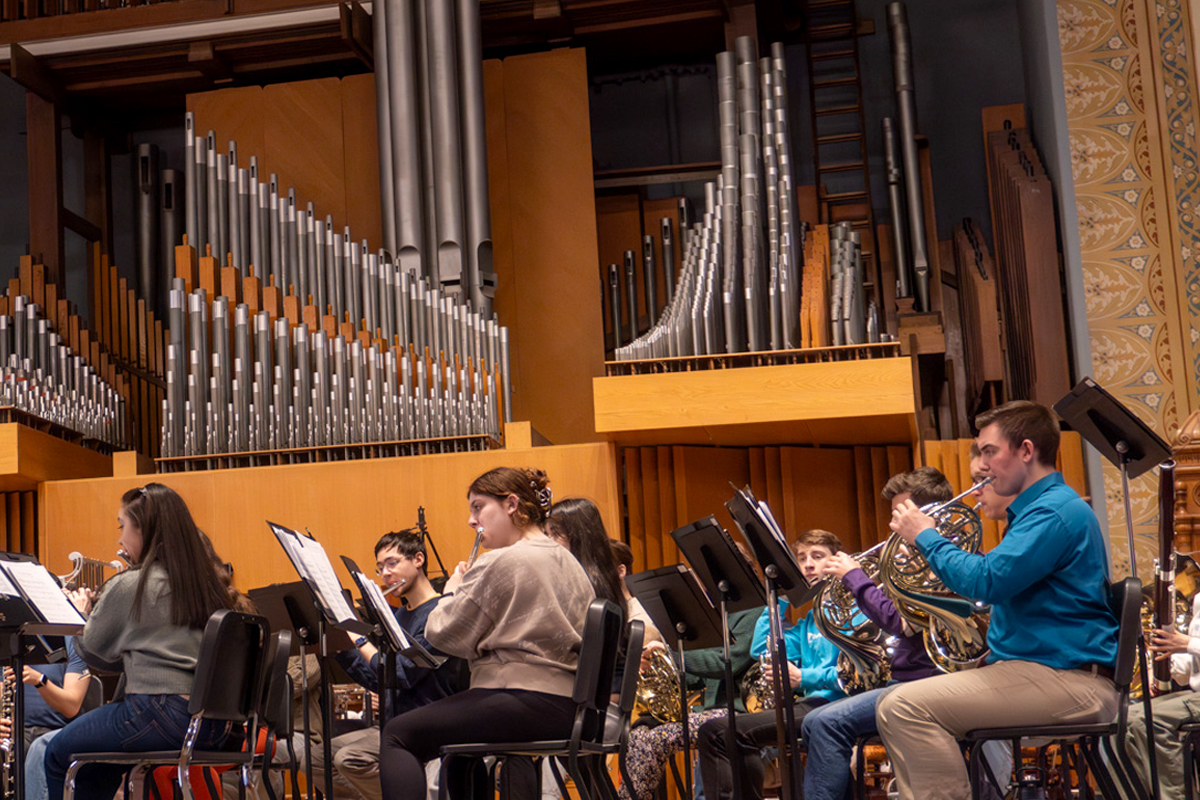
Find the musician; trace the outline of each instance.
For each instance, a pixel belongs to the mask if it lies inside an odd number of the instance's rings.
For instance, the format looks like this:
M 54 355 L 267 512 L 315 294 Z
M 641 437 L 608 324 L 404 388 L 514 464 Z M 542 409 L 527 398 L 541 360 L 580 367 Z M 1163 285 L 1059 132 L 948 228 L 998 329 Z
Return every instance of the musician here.
M 63 728 L 48 745 L 45 760 L 49 797 L 61 798 L 72 754 L 103 751 L 137 752 L 181 748 L 190 719 L 187 708 L 204 627 L 215 611 L 231 607 L 233 601 L 214 569 L 196 568 L 211 562 L 189 510 L 177 493 L 162 484 L 151 483 L 124 493 L 118 515 L 119 543 L 134 567 L 111 578 L 97 600 L 84 590 L 72 593 L 72 600 L 88 618 L 82 636 L 75 641 L 78 652 L 90 666 L 108 671 L 123 671 L 126 682 L 126 697 L 82 715 Z M 75 795 L 83 800 L 111 800 L 127 768 L 117 765 L 90 765 L 81 772 Z M 196 747 L 203 750 L 221 750 L 231 736 L 228 724 L 206 720 L 200 726 Z
M 838 684 L 836 663 L 839 650 L 817 630 L 813 614 L 806 611 L 795 625 L 785 625 L 784 637 L 788 659 L 785 684 L 791 687 L 795 722 L 800 723 L 808 712 L 831 701 L 845 696 Z M 739 751 L 734 757 L 742 759 L 743 786 L 741 796 L 745 800 L 763 797 L 764 764 L 760 754 L 762 748 L 776 744 L 776 714 L 774 709 L 751 714 L 737 715 L 736 726 Z M 707 792 L 719 800 L 726 800 L 733 796 L 732 769 L 726 746 L 727 722 L 724 718 L 705 722 L 696 733 L 703 783 Z M 841 549 L 841 542 L 835 534 L 821 530 L 811 530 L 802 534 L 792 546 L 805 579 L 812 583 L 820 578 L 825 564 L 833 554 Z M 761 659 L 768 649 L 769 618 L 765 609 L 757 620 L 750 655 Z M 772 664 L 763 661 L 763 673 L 768 682 L 773 681 Z M 780 598 L 780 606 L 786 608 L 788 600 Z
M 664 638 L 643 607 L 638 599 L 631 594 L 625 582 L 625 578 L 633 571 L 633 558 L 632 551 L 628 544 L 617 540 L 610 540 L 610 545 L 618 564 L 618 574 L 627 612 L 627 621 L 640 620 L 644 625 L 644 642 L 648 644 L 654 642 L 665 642 Z
M 571 698 L 587 609 L 595 594 L 584 570 L 572 555 L 545 535 L 543 526 L 552 501 L 547 478 L 541 470 L 498 468 L 475 479 L 468 492 L 470 527 L 481 530 L 482 545 L 489 550 L 469 566 L 461 562 L 446 585 L 446 595 L 428 618 L 425 637 L 440 651 L 467 659 L 471 668 L 471 689 L 401 714 L 386 724 L 381 761 L 382 788 L 389 800 L 424 800 L 427 787 L 422 763 L 436 758 L 442 745 L 469 742 L 514 742 L 569 738 L 576 707 Z M 447 774 L 452 797 L 491 797 L 493 790 L 484 776 L 468 769 L 462 760 Z M 505 767 L 503 779 L 510 784 L 514 770 L 512 762 Z
M 804 781 L 804 797 L 808 800 L 843 800 L 849 791 L 851 754 L 859 737 L 877 732 L 875 707 L 885 689 L 881 687 L 833 702 L 810 711 L 803 719 L 802 736 L 808 755 Z M 913 681 L 936 674 L 937 670 L 925 650 L 922 633 L 911 628 L 901 616 L 892 601 L 871 580 L 851 555 L 838 551 L 824 563 L 824 574 L 840 580 L 853 595 L 861 612 L 896 640 L 892 650 L 891 670 L 893 682 Z M 885 484 L 881 495 L 895 508 L 910 500 L 920 506 L 948 501 L 955 494 L 945 476 L 931 466 L 894 475 Z
M 394 611 L 397 622 L 412 639 L 430 649 L 425 633 L 428 618 L 443 596 L 433 588 L 426 574 L 426 553 L 423 534 L 406 531 L 385 534 L 375 545 L 376 571 L 387 587 L 400 586 L 395 590 L 405 606 Z M 357 795 L 369 800 L 382 800 L 379 770 L 381 744 L 379 727 L 369 726 L 334 737 L 332 742 L 334 767 L 337 774 L 352 786 Z M 436 670 L 418 666 L 405 656 L 397 655 L 392 707 L 396 715 L 428 704 L 453 694 L 452 676 L 455 658 Z M 354 642 L 356 648 L 336 654 L 335 659 L 355 681 L 371 692 L 380 692 L 380 655 L 376 647 L 364 636 Z M 324 773 L 323 748 L 313 746 L 314 781 L 317 773 Z M 342 796 L 335 787 L 335 795 Z
M 994 483 L 988 483 L 977 488 L 972 492 L 972 496 L 976 498 L 975 510 L 980 517 L 997 521 L 1005 521 L 1007 509 L 1013 498 L 1009 496 L 1002 496 L 996 492 Z M 981 468 L 981 456 L 977 443 L 972 443 L 970 451 L 969 469 L 973 485 L 977 485 L 986 477 Z
M 1185 738 L 1178 729 L 1184 724 L 1200 720 L 1200 594 L 1193 601 L 1193 610 L 1187 633 L 1157 629 L 1153 631 L 1149 648 L 1158 660 L 1170 660 L 1172 680 L 1189 688 L 1151 699 L 1160 795 L 1161 800 L 1182 800 L 1184 793 L 1183 759 Z M 1132 703 L 1128 709 L 1128 724 L 1124 744 L 1145 788 L 1151 786 L 1144 709 L 1141 703 Z
M 1013 401 L 976 418 L 981 474 L 993 477 L 997 493 L 1015 496 L 1007 510 L 1008 528 L 1002 543 L 985 555 L 966 553 L 937 534 L 936 523 L 909 500 L 894 511 L 890 527 L 921 552 L 948 588 L 964 597 L 991 604 L 988 664 L 977 669 L 937 676 L 892 688 L 877 705 L 879 730 L 893 761 L 901 800 L 969 797 L 968 773 L 956 739 L 972 729 L 1049 724 L 1107 722 L 1116 714 L 1118 696 L 1112 681 L 1118 625 L 1109 605 L 1107 558 L 1100 527 L 1093 510 L 1066 484 L 1054 468 L 1060 435 L 1056 418 L 1049 408 L 1027 401 Z

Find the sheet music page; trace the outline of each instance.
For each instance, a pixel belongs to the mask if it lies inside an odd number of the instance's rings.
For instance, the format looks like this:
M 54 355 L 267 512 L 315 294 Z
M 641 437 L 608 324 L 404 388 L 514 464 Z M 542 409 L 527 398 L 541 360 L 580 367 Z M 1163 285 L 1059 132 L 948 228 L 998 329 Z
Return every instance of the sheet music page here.
M 20 596 L 20 593 L 7 576 L 3 569 L 0 569 L 0 595 L 9 596 Z
M 7 562 L 2 565 L 12 580 L 23 592 L 48 623 L 84 625 L 85 620 L 59 587 L 45 567 L 34 562 Z
M 791 551 L 787 544 L 786 539 L 781 528 L 778 524 L 765 501 L 759 501 L 758 506 L 760 514 L 767 523 L 771 532 L 777 541 L 790 553 Z
M 393 640 L 398 643 L 401 650 L 410 648 L 412 644 L 404 630 L 399 624 L 378 585 L 364 574 L 360 572 L 358 580 L 364 591 L 364 597 L 374 610 L 376 614 L 383 622 Z
M 323 546 L 315 540 L 300 536 L 294 536 L 297 546 L 298 563 L 304 567 L 307 573 L 304 577 L 308 577 L 313 581 L 322 600 L 332 613 L 336 622 L 356 621 L 357 617 L 346 600 L 339 580 L 334 571 Z

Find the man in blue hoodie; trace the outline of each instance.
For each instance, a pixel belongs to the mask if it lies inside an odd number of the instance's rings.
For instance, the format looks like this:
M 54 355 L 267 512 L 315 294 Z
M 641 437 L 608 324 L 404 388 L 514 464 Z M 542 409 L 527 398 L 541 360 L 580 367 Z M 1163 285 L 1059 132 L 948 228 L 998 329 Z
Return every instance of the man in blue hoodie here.
M 797 724 L 814 708 L 845 696 L 838 684 L 836 664 L 838 649 L 818 631 L 811 612 L 806 612 L 795 625 L 785 627 L 784 635 L 788 660 L 786 678 L 792 689 L 794 716 Z M 740 796 L 743 800 L 756 800 L 763 796 L 764 764 L 761 755 L 762 748 L 776 744 L 776 716 L 774 710 L 750 714 L 738 714 L 736 724 L 739 752 L 734 756 L 743 759 L 743 786 Z M 715 719 L 702 725 L 697 734 L 702 780 L 708 797 L 727 800 L 733 796 L 731 761 L 726 744 L 726 719 Z M 811 583 L 821 578 L 825 562 L 843 546 L 837 536 L 827 531 L 811 530 L 802 534 L 792 547 L 806 579 Z M 752 657 L 761 659 L 767 651 L 769 617 L 765 609 L 757 621 L 751 646 Z M 764 662 L 764 677 L 771 681 L 770 665 Z M 786 600 L 780 600 L 781 607 L 786 609 Z
M 992 477 L 997 494 L 1014 497 L 1007 510 L 1008 526 L 1002 542 L 985 555 L 966 553 L 937 533 L 936 523 L 909 500 L 894 510 L 890 527 L 924 555 L 936 575 L 956 594 L 992 605 L 988 641 L 991 652 L 987 666 L 899 685 L 887 693 L 877 705 L 877 724 L 895 768 L 900 800 L 956 800 L 970 796 L 967 771 L 957 740 L 971 729 L 1112 721 L 1119 699 L 1112 680 L 1118 628 L 1108 597 L 1108 561 L 1099 524 L 1091 507 L 1066 485 L 1055 467 L 1060 432 L 1052 410 L 1028 401 L 1012 401 L 978 416 L 979 472 Z

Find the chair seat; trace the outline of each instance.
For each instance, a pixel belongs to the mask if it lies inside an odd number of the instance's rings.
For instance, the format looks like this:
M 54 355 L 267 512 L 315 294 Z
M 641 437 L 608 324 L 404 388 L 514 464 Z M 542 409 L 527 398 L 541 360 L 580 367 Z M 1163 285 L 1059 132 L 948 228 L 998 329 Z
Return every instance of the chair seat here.
M 134 753 L 126 752 L 100 752 L 76 754 L 72 756 L 72 761 L 78 763 L 154 764 L 176 765 L 180 758 L 180 750 L 148 751 Z M 250 764 L 255 754 L 242 751 L 194 751 L 189 763 L 193 766 L 218 766 Z
M 1115 734 L 1118 727 L 1112 723 L 1094 723 L 1096 724 L 1035 726 L 1006 728 L 980 729 L 970 731 L 962 738 L 967 741 L 982 741 L 999 739 L 1030 738 L 1071 739 L 1087 736 L 1105 736 Z

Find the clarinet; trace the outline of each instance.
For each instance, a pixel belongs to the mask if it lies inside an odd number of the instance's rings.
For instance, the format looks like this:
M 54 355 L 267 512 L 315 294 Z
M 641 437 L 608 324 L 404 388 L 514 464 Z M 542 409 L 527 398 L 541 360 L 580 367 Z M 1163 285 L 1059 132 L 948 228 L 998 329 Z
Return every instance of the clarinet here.
M 1174 632 L 1175 606 L 1174 495 L 1174 481 L 1175 461 L 1169 460 L 1160 465 L 1159 498 L 1159 553 L 1155 573 L 1155 588 L 1154 627 L 1169 632 Z M 1154 685 L 1159 694 L 1170 693 L 1172 682 L 1169 659 L 1153 661 L 1153 673 Z

